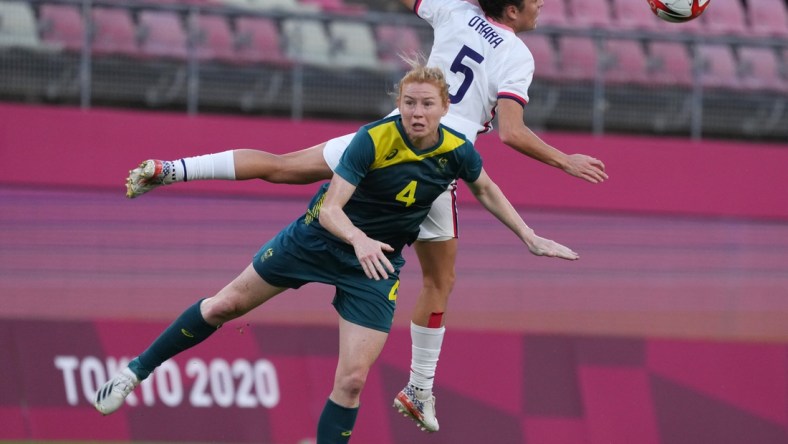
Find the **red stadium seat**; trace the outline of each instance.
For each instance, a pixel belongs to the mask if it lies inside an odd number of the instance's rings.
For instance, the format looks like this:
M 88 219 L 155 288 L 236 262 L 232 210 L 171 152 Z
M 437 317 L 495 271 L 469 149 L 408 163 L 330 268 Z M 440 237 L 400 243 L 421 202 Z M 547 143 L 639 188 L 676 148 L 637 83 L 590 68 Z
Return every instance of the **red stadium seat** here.
M 746 12 L 740 0 L 727 0 L 724 4 L 716 5 L 718 4 L 711 5 L 709 10 L 700 18 L 704 20 L 704 25 L 707 32 L 720 35 L 745 35 L 749 33 L 746 18 Z
M 184 60 L 188 57 L 187 43 L 188 39 L 178 14 L 173 12 L 165 11 L 143 10 L 139 16 L 139 26 L 142 34 L 141 51 L 144 55 L 156 58 L 160 57 Z
M 646 1 L 619 0 L 612 0 L 612 6 L 615 13 L 615 22 L 617 26 L 623 29 L 653 31 L 660 30 L 660 20 L 652 13 L 648 4 Z
M 569 15 L 567 9 L 565 0 L 547 0 L 544 4 L 540 12 L 538 19 L 539 26 L 554 26 L 565 27 L 569 25 Z
M 85 28 L 80 11 L 77 8 L 70 5 L 50 4 L 43 4 L 40 9 L 39 25 L 42 33 L 42 37 L 44 41 L 54 46 L 59 46 L 68 51 L 80 51 L 83 47 L 85 35 Z
M 557 59 L 556 52 L 549 37 L 543 34 L 526 33 L 522 33 L 518 35 L 524 42 L 531 52 L 535 60 L 535 77 L 540 78 L 554 78 L 558 76 L 557 65 Z
M 715 88 L 722 88 L 735 89 L 741 86 L 739 81 L 737 64 L 732 49 L 729 45 L 711 44 L 703 44 L 698 46 L 698 53 L 701 58 L 703 68 L 701 71 L 701 83 L 704 87 Z
M 596 70 L 598 57 L 598 53 L 596 45 L 593 39 L 588 37 L 567 36 L 559 38 L 559 67 L 558 76 L 560 79 L 573 81 L 577 80 L 584 81 L 593 81 L 596 75 Z
M 92 49 L 95 54 L 100 55 L 113 55 L 115 54 L 134 57 L 141 55 L 136 39 L 136 29 L 131 16 L 128 10 L 121 8 L 114 8 L 96 7 L 92 9 L 92 17 L 94 28 L 94 35 L 92 43 Z
M 401 25 L 391 25 L 381 24 L 376 27 L 375 31 L 378 50 L 378 56 L 382 63 L 390 69 L 408 69 L 409 67 L 400 57 L 400 55 L 408 56 L 412 57 L 422 51 L 421 41 L 416 30 L 410 27 Z
M 599 28 L 608 29 L 613 28 L 613 17 L 608 0 L 597 0 L 590 2 L 587 0 L 568 0 L 568 5 L 570 13 L 570 18 L 569 22 L 573 27 L 592 28 Z
M 685 44 L 678 42 L 654 41 L 649 44 L 649 76 L 652 83 L 663 85 L 676 86 L 692 88 L 692 60 Z
M 198 37 L 196 43 L 196 54 L 199 59 L 205 61 L 218 61 L 231 63 L 236 61 L 236 56 L 234 47 L 235 43 L 234 37 L 227 20 L 225 16 L 200 14 L 197 19 L 197 23 Z
M 332 13 L 337 13 L 345 15 L 361 14 L 367 11 L 367 8 L 361 4 L 349 4 L 341 0 L 300 0 L 300 4 L 305 5 L 317 5 L 321 10 Z
M 284 54 L 282 50 L 278 29 L 274 20 L 266 17 L 239 17 L 236 22 L 236 33 L 238 41 L 238 45 L 236 51 L 236 58 L 241 61 L 252 63 L 268 63 L 285 66 L 291 63 Z
M 640 41 L 632 40 L 607 40 L 604 46 L 604 77 L 606 81 L 614 83 L 645 84 L 650 84 L 648 72 L 648 62 L 644 51 Z
M 760 36 L 769 36 L 788 37 L 788 11 L 784 0 L 748 0 L 748 13 L 750 25 L 750 31 L 754 34 Z
M 739 63 L 741 75 L 741 87 L 752 90 L 764 90 L 782 92 L 788 92 L 788 82 L 781 77 L 780 67 L 777 54 L 772 48 L 760 47 L 739 47 Z

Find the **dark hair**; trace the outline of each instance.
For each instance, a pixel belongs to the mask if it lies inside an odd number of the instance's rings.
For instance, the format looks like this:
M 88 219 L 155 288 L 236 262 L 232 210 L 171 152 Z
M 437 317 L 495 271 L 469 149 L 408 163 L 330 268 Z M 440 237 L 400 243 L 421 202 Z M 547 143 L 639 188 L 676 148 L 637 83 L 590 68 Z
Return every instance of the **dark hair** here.
M 520 11 L 524 5 L 524 0 L 477 0 L 480 7 L 487 16 L 494 18 L 502 18 L 505 7 L 511 5 L 515 6 Z

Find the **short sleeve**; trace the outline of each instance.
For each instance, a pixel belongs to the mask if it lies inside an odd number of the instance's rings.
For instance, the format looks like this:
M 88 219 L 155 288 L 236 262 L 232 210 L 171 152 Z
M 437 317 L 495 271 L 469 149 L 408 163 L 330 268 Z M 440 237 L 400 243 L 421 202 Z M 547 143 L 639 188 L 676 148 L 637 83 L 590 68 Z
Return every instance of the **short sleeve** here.
M 466 142 L 467 153 L 458 174 L 459 178 L 466 182 L 475 182 L 479 177 L 481 173 L 483 164 L 481 156 L 470 142 Z
M 461 0 L 458 2 L 458 0 L 417 0 L 413 11 L 420 17 L 426 21 L 434 28 L 438 28 L 439 27 L 450 19 L 452 11 L 457 3 L 461 4 Z
M 366 128 L 362 127 L 353 138 L 340 159 L 339 163 L 334 172 L 355 186 L 358 186 L 361 181 L 366 175 L 375 158 L 375 149 L 371 138 Z
M 527 104 L 529 100 L 528 91 L 532 82 L 535 68 L 535 64 L 532 54 L 523 43 L 518 41 L 514 43 L 523 47 L 510 52 L 510 56 L 505 59 L 502 71 L 503 75 L 498 88 L 498 99 L 505 98 L 515 100 L 523 106 Z

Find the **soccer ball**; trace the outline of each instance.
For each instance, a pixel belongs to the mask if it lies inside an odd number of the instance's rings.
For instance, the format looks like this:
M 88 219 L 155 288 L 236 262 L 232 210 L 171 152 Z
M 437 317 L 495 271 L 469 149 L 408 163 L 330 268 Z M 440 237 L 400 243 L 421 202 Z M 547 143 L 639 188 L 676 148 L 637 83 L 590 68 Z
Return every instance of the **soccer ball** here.
M 700 16 L 709 5 L 711 0 L 647 0 L 653 13 L 663 20 L 677 23 L 686 22 L 694 19 Z

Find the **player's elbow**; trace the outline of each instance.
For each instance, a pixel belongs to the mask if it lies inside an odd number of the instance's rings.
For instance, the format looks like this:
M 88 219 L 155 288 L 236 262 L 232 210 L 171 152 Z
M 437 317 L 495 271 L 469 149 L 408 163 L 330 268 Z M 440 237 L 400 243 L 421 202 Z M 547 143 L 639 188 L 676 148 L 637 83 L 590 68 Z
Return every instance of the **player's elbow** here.
M 513 147 L 517 146 L 520 136 L 519 132 L 512 128 L 508 126 L 503 126 L 499 128 L 499 138 L 501 142 L 508 146 Z

